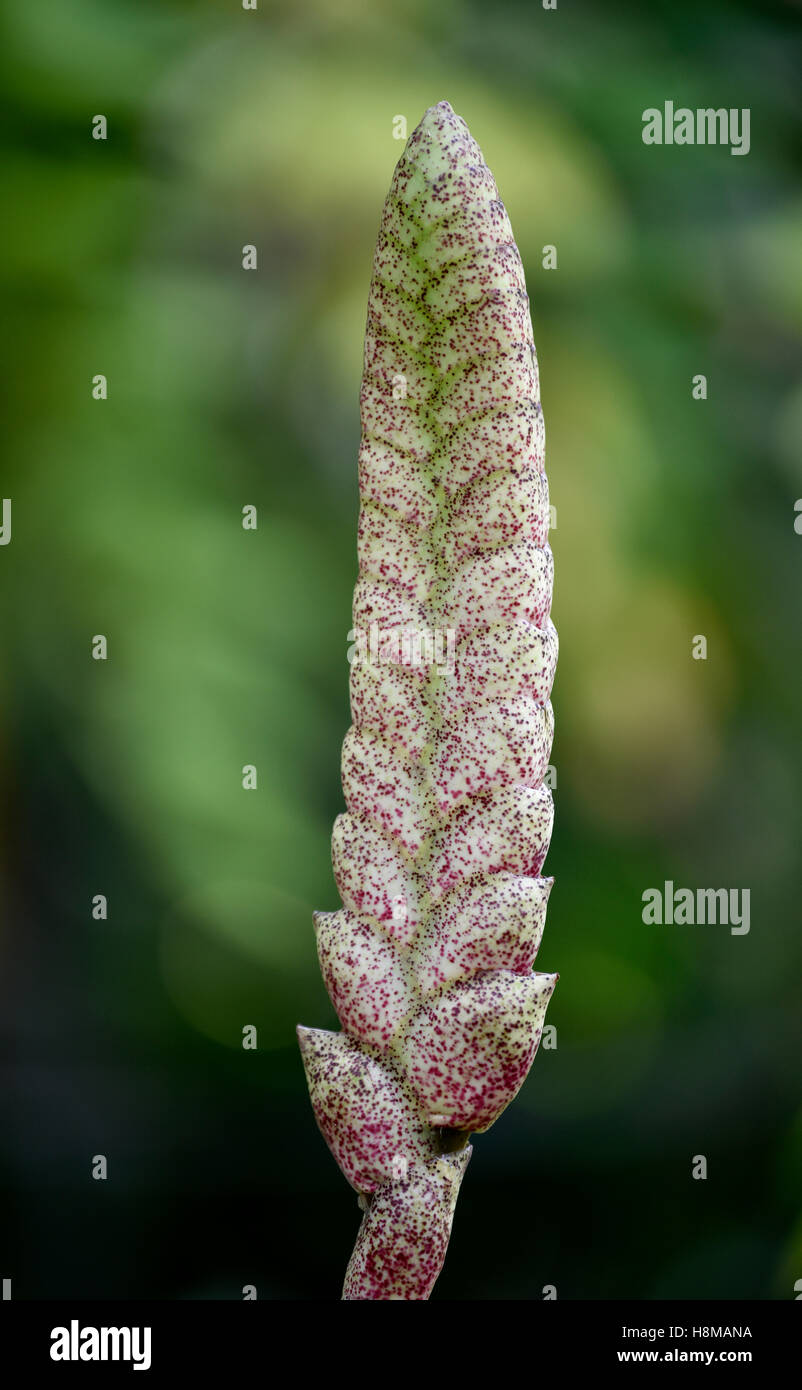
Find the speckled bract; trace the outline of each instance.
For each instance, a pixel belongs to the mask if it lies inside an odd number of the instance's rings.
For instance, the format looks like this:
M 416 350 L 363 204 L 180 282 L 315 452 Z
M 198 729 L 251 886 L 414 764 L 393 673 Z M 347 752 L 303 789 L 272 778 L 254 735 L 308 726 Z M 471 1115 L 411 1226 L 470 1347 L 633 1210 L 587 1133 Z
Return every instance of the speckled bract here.
M 365 1211 L 343 1290 L 344 1299 L 428 1299 L 445 1257 L 457 1195 L 471 1152 L 467 1136 L 488 1129 L 518 1092 L 532 1063 L 557 975 L 533 972 L 552 880 L 539 876 L 551 836 L 553 804 L 545 778 L 554 730 L 550 698 L 558 641 L 550 616 L 553 571 L 538 371 L 523 270 L 504 206 L 477 144 L 446 101 L 427 110 L 397 165 L 381 219 L 369 298 L 361 405 L 359 567 L 352 624 L 366 639 L 351 672 L 352 726 L 345 739 L 341 769 L 346 806 L 333 831 L 333 866 L 343 908 L 315 915 L 319 963 L 343 1031 L 297 1030 L 317 1124 Z

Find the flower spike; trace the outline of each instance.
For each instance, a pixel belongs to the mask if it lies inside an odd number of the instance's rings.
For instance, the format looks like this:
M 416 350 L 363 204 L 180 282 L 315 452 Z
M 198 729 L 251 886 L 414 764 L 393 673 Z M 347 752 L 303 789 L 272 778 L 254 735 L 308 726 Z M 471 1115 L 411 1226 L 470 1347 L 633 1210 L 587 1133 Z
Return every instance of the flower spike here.
M 553 880 L 539 876 L 552 834 L 553 803 L 545 778 L 554 731 L 550 695 L 557 656 L 557 635 L 550 619 L 553 571 L 538 370 L 522 263 L 495 182 L 465 124 L 445 101 L 427 110 L 396 167 L 380 224 L 368 305 L 361 407 L 359 569 L 353 608 L 352 719 L 341 757 L 346 811 L 335 822 L 331 853 L 342 909 L 314 916 L 319 962 L 342 1032 L 298 1027 L 299 1040 L 316 1121 L 365 1213 L 342 1291 L 344 1300 L 427 1300 L 443 1266 L 459 1188 L 472 1152 L 468 1137 L 488 1129 L 518 1092 L 532 1063 L 557 975 L 532 972 Z

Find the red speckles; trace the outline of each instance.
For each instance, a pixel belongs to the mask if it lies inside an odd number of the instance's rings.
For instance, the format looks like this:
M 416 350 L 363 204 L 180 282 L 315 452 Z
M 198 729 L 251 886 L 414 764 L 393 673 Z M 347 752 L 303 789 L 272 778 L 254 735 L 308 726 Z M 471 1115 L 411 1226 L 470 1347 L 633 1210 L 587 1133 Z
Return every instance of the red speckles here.
M 469 706 L 494 699 L 528 694 L 536 703 L 543 704 L 548 700 L 553 682 L 558 650 L 557 633 L 548 618 L 539 629 L 524 621 L 509 625 L 500 623 L 470 635 L 457 647 L 455 666 L 444 673 L 440 706 L 445 718 L 452 719 Z
M 400 1047 L 406 1074 L 431 1123 L 437 1123 L 477 1133 L 488 1128 L 516 1095 L 530 1068 L 538 1043 L 548 1000 L 556 981 L 556 975 L 519 975 L 499 970 L 463 984 L 455 984 L 416 1015 Z
M 375 824 L 388 837 L 397 841 L 409 855 L 417 855 L 430 832 L 431 818 L 426 801 L 420 797 L 414 767 L 403 763 L 398 747 L 377 733 L 351 728 L 344 741 L 342 757 L 342 781 L 346 803 L 352 815 Z
M 455 308 L 481 302 L 501 292 L 526 293 L 524 270 L 517 247 L 512 242 L 479 252 L 476 256 L 461 260 L 450 268 L 442 270 L 437 279 L 428 281 L 423 293 L 427 309 L 436 323 L 449 320 L 455 314 Z M 524 324 L 524 337 L 531 343 L 531 324 Z
M 534 877 L 539 873 L 549 845 L 553 819 L 553 802 L 548 786 L 542 785 L 535 789 L 514 784 L 501 786 L 491 793 L 482 793 L 459 810 L 439 837 L 431 871 L 431 893 L 435 902 L 463 879 L 479 874 L 507 872 Z
M 397 517 L 383 512 L 374 505 L 366 504 L 361 507 L 358 532 L 358 552 L 360 573 L 367 578 L 377 579 L 403 588 L 413 597 L 425 598 L 426 591 L 422 586 L 416 531 Z
M 431 343 L 432 363 L 439 372 L 451 370 L 458 364 L 475 360 L 481 354 L 498 355 L 512 351 L 519 343 L 531 341 L 531 324 L 527 297 L 518 289 L 495 288 L 486 292 L 482 298 L 462 305 L 438 324 L 439 332 Z
M 440 447 L 436 460 L 443 456 L 447 463 L 445 482 L 446 495 L 451 498 L 460 490 L 484 475 L 500 470 L 515 471 L 542 468 L 544 453 L 544 430 L 540 407 L 527 399 L 514 406 L 501 402 L 485 407 L 475 416 L 469 415 L 450 432 Z
M 545 475 L 537 472 L 521 474 L 504 469 L 478 479 L 458 494 L 448 509 L 443 536 L 443 555 L 450 568 L 454 568 L 477 551 L 510 545 L 519 540 L 527 540 L 540 548 L 547 544 L 549 523 L 549 495 Z
M 430 1159 L 436 1151 L 430 1133 L 418 1111 L 415 1100 L 395 1072 L 343 1033 L 298 1027 L 298 1035 L 313 1107 L 319 1126 L 346 1178 L 359 1192 L 370 1193 L 395 1177 L 401 1160 Z
M 315 926 L 320 964 L 325 984 L 342 1026 L 352 1037 L 386 1052 L 403 1021 L 409 1017 L 414 1007 L 414 999 L 395 945 L 372 918 L 343 910 L 332 914 L 315 913 Z
M 533 974 L 552 880 L 538 877 L 549 845 L 554 805 L 544 781 L 553 734 L 551 691 L 559 645 L 550 615 L 553 579 L 543 413 L 524 271 L 495 182 L 463 121 L 443 102 L 427 111 L 397 166 L 381 220 L 367 310 L 361 410 L 359 568 L 352 612 L 357 659 L 349 677 L 353 725 L 343 743 L 342 776 L 347 812 L 334 823 L 331 860 L 344 909 L 315 917 L 322 974 L 344 1032 L 299 1031 L 316 1119 L 349 1182 L 369 1198 L 344 1287 L 344 1299 L 426 1299 L 444 1260 L 459 1185 L 470 1156 L 466 1132 L 486 1129 L 518 1092 L 534 1057 L 555 975 Z M 409 649 L 421 651 L 436 632 L 440 655 L 409 659 Z
M 443 619 L 448 627 L 456 629 L 458 643 L 473 629 L 497 624 L 511 625 L 523 622 L 540 627 L 549 615 L 553 584 L 553 557 L 549 546 L 539 547 L 526 539 L 511 546 L 482 552 L 470 558 L 457 571 L 443 600 Z
M 418 927 L 418 915 L 414 889 L 401 857 L 375 825 L 350 815 L 341 815 L 336 819 L 332 835 L 332 860 L 335 879 L 344 905 L 357 913 L 365 913 L 386 925 L 386 929 L 399 944 L 408 945 L 415 937 Z
M 361 398 L 363 428 L 368 436 L 383 445 L 390 445 L 397 453 L 407 455 L 416 468 L 430 459 L 437 438 L 429 428 L 425 407 L 418 407 L 408 391 L 406 376 L 399 370 L 394 373 L 394 388 L 397 398 L 381 383 L 372 378 L 363 384 Z
M 505 969 L 525 975 L 532 970 L 544 928 L 547 902 L 554 879 L 534 878 L 500 872 L 476 877 L 458 885 L 428 917 L 417 956 L 417 972 L 423 998 L 429 998 L 451 983 L 472 979 L 478 973 Z
M 363 437 L 359 453 L 360 492 L 363 498 L 397 514 L 402 520 L 419 527 L 431 526 L 437 515 L 436 489 L 426 473 L 417 466 L 410 455 L 372 436 Z
M 355 628 L 367 632 L 374 625 L 384 633 L 393 629 L 409 628 L 419 630 L 426 626 L 426 612 L 424 607 L 411 598 L 407 590 L 395 584 L 382 580 L 360 579 L 355 587 L 353 609 L 353 623 Z
M 350 680 L 351 711 L 354 725 L 378 732 L 398 746 L 400 758 L 418 758 L 430 737 L 427 712 L 424 703 L 424 670 L 419 667 L 407 667 L 369 660 L 369 634 L 365 634 L 365 657 L 352 664 Z
M 410 1301 L 427 1299 L 441 1270 L 448 1244 L 459 1187 L 473 1151 L 468 1146 L 459 1152 L 409 1166 L 401 1179 L 377 1189 L 364 1216 L 345 1280 L 342 1298 L 347 1301 L 367 1300 Z
M 502 784 L 518 784 L 532 788 L 538 787 L 546 773 L 553 735 L 553 714 L 550 702 L 541 707 L 526 695 L 510 701 L 494 700 L 462 713 L 461 717 L 444 724 L 434 740 L 430 770 L 441 815 L 445 816 L 466 800 Z

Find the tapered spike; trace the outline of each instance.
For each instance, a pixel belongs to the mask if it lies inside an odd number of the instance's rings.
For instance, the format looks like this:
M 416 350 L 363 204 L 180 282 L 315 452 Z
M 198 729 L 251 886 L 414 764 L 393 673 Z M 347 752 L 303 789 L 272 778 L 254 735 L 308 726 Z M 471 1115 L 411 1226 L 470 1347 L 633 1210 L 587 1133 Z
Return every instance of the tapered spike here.
M 352 725 L 343 745 L 342 776 L 347 811 L 335 821 L 331 853 L 343 910 L 315 916 L 320 967 L 343 1031 L 298 1030 L 317 1122 L 346 1177 L 359 1192 L 364 1215 L 343 1289 L 344 1300 L 428 1299 L 445 1258 L 457 1194 L 471 1154 L 467 1133 L 485 1131 L 517 1094 L 533 1060 L 557 974 L 533 973 L 553 879 L 538 877 L 552 836 L 553 802 L 545 778 L 554 730 L 550 697 L 557 656 L 557 635 L 550 619 L 553 577 L 539 376 L 522 263 L 495 182 L 463 120 L 443 101 L 427 110 L 397 165 L 381 218 L 368 301 L 361 406 L 359 566 L 353 606 Z

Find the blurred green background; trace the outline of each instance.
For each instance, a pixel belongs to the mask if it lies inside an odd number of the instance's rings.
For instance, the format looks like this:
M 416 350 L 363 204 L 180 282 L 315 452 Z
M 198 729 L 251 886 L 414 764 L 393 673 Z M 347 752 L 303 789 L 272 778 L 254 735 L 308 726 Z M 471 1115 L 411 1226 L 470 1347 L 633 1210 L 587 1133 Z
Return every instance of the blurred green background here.
M 40 0 L 5 8 L 3 41 L 6 343 L 2 374 L 7 455 L 0 491 L 12 500 L 12 543 L 0 550 L 4 921 L 0 933 L 4 1125 L 0 1264 L 17 1297 L 234 1298 L 251 1282 L 264 1299 L 337 1299 L 360 1213 L 313 1123 L 293 1026 L 336 1026 L 317 968 L 311 910 L 337 906 L 329 855 L 330 824 L 342 807 L 338 756 L 349 718 L 346 649 L 356 565 L 358 401 L 365 308 L 377 223 L 400 145 L 392 118 L 403 113 L 410 133 L 428 106 L 445 97 L 467 121 L 498 181 L 527 270 L 546 424 L 561 652 L 555 688 L 556 827 L 546 869 L 557 877 L 538 968 L 562 975 L 549 1014 L 559 1046 L 541 1052 L 518 1100 L 475 1146 L 437 1299 L 539 1299 L 548 1283 L 564 1298 L 790 1298 L 802 1273 L 800 1055 L 800 536 L 794 532 L 802 425 L 799 9 L 774 3 L 609 5 L 405 0 L 266 0 L 251 14 L 236 0 Z M 751 149 L 643 146 L 641 112 L 670 98 L 677 105 L 751 107 Z M 735 938 L 725 926 L 644 926 L 641 893 L 669 878 L 679 886 L 751 889 L 751 933 Z M 258 1051 L 242 1051 L 242 1025 L 258 1026 Z M 91 660 L 91 637 L 107 635 L 108 661 Z M 242 791 L 242 765 L 257 765 L 258 791 Z M 243 244 L 258 246 L 258 271 L 241 269 Z M 91 920 L 96 893 L 108 895 L 109 921 Z M 108 141 L 90 138 L 95 114 L 108 116 Z M 109 1180 L 91 1180 L 96 1153 L 108 1156 Z M 708 661 L 691 660 L 694 635 L 707 635 Z M 708 1181 L 690 1177 L 695 1154 L 708 1156 Z M 696 373 L 708 376 L 709 400 L 691 399 Z M 258 507 L 258 530 L 241 529 L 243 505 Z M 92 399 L 94 374 L 108 375 L 108 400 Z M 542 269 L 543 245 L 557 245 L 558 270 Z

